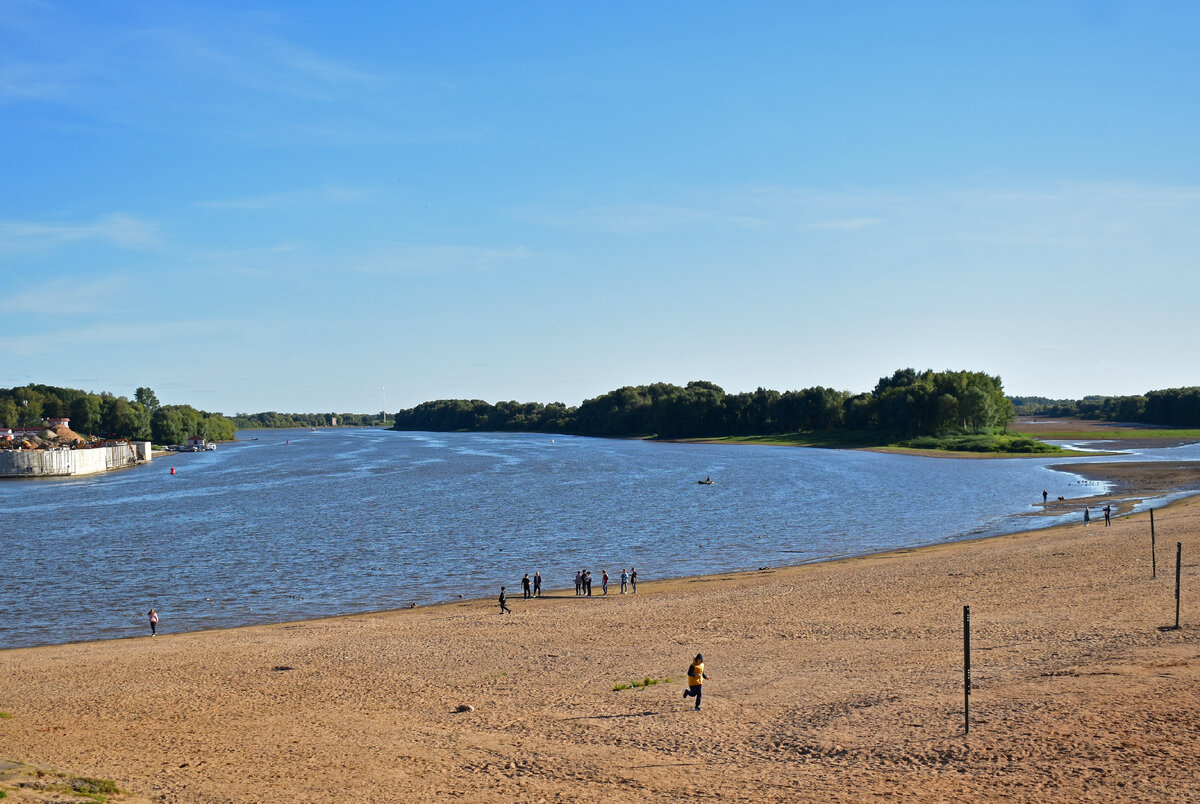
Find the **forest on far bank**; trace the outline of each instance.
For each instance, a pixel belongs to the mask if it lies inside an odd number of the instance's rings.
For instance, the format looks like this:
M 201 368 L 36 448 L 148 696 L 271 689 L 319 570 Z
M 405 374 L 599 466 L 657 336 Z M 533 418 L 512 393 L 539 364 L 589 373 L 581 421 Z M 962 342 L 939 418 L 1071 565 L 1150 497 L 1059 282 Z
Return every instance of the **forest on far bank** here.
M 1080 400 L 1058 400 L 1042 397 L 1006 397 L 1000 377 L 969 371 L 917 371 L 908 367 L 881 379 L 871 391 L 857 394 L 818 386 L 797 391 L 767 390 L 730 394 L 712 382 L 694 381 L 683 387 L 667 383 L 622 387 L 572 407 L 559 403 L 488 402 L 462 399 L 429 401 L 394 414 L 394 427 L 399 430 L 544 432 L 599 436 L 679 438 L 730 438 L 811 433 L 824 445 L 902 442 L 923 446 L 917 439 L 975 439 L 975 449 L 1030 452 L 1038 442 L 1003 435 L 1014 415 L 1134 422 L 1181 428 L 1200 428 L 1200 387 L 1161 389 L 1134 396 L 1087 396 Z M 162 445 L 181 443 L 193 434 L 215 441 L 232 440 L 237 429 L 328 426 L 334 418 L 342 426 L 372 426 L 384 423 L 384 414 L 238 413 L 233 418 L 183 405 L 161 405 L 152 388 L 138 387 L 133 398 L 37 384 L 0 390 L 0 427 L 36 427 L 49 418 L 70 417 L 72 430 L 82 435 L 146 439 Z
M 712 382 L 694 381 L 684 386 L 662 383 L 619 388 L 570 408 L 562 403 L 507 402 L 455 399 L 426 402 L 395 414 L 395 428 L 402 430 L 555 432 L 596 436 L 683 438 L 727 438 L 803 433 L 827 434 L 824 443 L 913 441 L 912 446 L 923 446 L 931 438 L 992 435 L 997 442 L 1015 415 L 1040 415 L 1141 422 L 1180 427 L 1200 427 L 1200 388 L 1165 389 L 1130 397 L 1090 396 L 1078 401 L 1005 396 L 1001 377 L 973 371 L 918 371 L 907 367 L 881 379 L 871 391 L 857 394 L 818 386 L 786 393 L 763 388 L 731 395 Z M 1010 438 L 1001 444 L 980 448 L 1007 451 L 1035 451 L 1032 440 Z
M 622 387 L 570 408 L 562 404 L 501 402 L 494 405 L 478 400 L 442 400 L 424 403 L 395 415 L 397 430 L 501 430 L 572 433 L 577 435 L 676 438 L 712 438 L 794 433 L 811 431 L 882 432 L 913 436 L 958 433 L 975 434 L 1004 432 L 1013 415 L 1013 404 L 1004 394 L 1001 378 L 980 372 L 916 370 L 907 367 L 879 380 L 873 391 L 857 394 L 819 386 L 785 393 L 760 387 L 754 392 L 730 394 L 714 383 L 694 380 L 683 387 L 666 383 Z

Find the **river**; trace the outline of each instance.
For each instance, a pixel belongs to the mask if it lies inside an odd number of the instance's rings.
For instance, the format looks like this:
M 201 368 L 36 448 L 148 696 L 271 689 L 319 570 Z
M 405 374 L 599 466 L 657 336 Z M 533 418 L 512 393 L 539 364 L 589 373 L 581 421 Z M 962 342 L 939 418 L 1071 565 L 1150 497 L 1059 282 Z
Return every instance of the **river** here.
M 1105 488 L 1047 468 L 1063 458 L 964 460 L 786 447 L 655 443 L 535 434 L 407 433 L 365 429 L 248 431 L 212 452 L 161 457 L 139 467 L 85 478 L 0 481 L 0 552 L 5 580 L 0 586 L 0 648 L 144 635 L 148 608 L 158 609 L 163 633 L 299 619 L 495 595 L 502 583 L 519 595 L 521 575 L 540 571 L 548 589 L 571 587 L 577 568 L 612 576 L 635 564 L 641 580 L 802 563 L 889 549 L 1007 533 L 1056 523 L 1050 517 L 1030 517 L 1043 489 L 1070 498 L 1100 493 Z M 1144 452 L 1136 458 L 1197 458 L 1200 450 L 1195 447 Z

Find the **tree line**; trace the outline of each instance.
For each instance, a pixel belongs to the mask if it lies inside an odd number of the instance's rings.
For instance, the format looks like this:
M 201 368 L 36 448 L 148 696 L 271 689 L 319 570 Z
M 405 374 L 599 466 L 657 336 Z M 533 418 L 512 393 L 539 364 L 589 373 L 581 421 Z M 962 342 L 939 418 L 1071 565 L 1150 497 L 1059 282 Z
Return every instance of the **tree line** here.
M 1149 391 L 1143 395 L 1111 396 L 1087 396 L 1080 400 L 1056 400 L 1043 397 L 1013 397 L 1016 412 L 1020 415 L 1054 417 L 1074 417 L 1093 420 L 1136 422 L 1183 428 L 1200 428 L 1200 387 L 1183 387 Z
M 232 417 L 237 429 L 278 429 L 328 426 L 335 418 L 339 426 L 355 426 L 360 427 L 376 425 L 386 421 L 386 415 L 382 412 L 375 414 L 331 413 L 311 413 L 303 414 L 268 411 L 253 414 L 237 413 Z
M 555 432 L 594 436 L 656 436 L 662 438 L 685 438 L 783 434 L 813 431 L 879 431 L 904 437 L 953 433 L 1004 432 L 1013 414 L 1013 405 L 1004 394 L 1001 378 L 980 372 L 916 370 L 907 367 L 879 380 L 872 392 L 857 394 L 819 386 L 785 393 L 763 388 L 731 395 L 714 383 L 694 380 L 683 387 L 666 383 L 622 387 L 572 407 L 556 404 L 501 402 L 493 405 L 481 400 L 442 400 L 426 402 L 395 414 L 395 428 L 403 430 L 459 431 L 469 430 Z
M 71 430 L 83 436 L 127 438 L 134 440 L 149 440 L 159 445 L 180 444 L 193 435 L 215 441 L 233 440 L 236 428 L 234 422 L 220 414 L 198 410 L 188 405 L 161 405 L 154 391 L 146 386 L 137 388 L 133 400 L 106 392 L 95 393 L 74 389 L 35 384 L 0 390 L 0 425 L 7 427 L 38 427 L 45 419 L 69 417 Z

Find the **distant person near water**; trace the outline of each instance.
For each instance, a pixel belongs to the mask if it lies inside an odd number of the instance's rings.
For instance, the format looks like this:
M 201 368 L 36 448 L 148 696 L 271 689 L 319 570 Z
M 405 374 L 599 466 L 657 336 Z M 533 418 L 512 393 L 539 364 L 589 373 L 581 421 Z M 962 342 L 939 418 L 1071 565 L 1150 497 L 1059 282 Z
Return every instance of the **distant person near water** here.
M 628 580 L 628 575 L 626 570 L 622 568 L 620 579 L 620 594 L 626 594 L 627 590 Z
M 523 596 L 524 599 L 530 599 L 532 595 L 531 592 L 531 582 L 528 573 L 525 573 L 522 580 Z
M 1111 504 L 1107 504 L 1103 510 L 1104 514 L 1104 518 L 1106 527 L 1110 526 L 1111 508 Z
M 506 587 L 502 586 L 500 591 L 499 598 L 500 613 L 511 613 L 511 609 L 507 605 Z
M 1090 524 L 1090 513 L 1089 509 L 1086 505 L 1083 514 L 1083 520 L 1086 527 Z
M 602 574 L 602 584 L 603 594 L 607 595 L 608 588 L 609 578 L 607 571 L 603 569 Z
M 695 711 L 701 711 L 702 686 L 704 681 L 709 678 L 704 671 L 704 659 L 702 654 L 697 654 L 687 671 L 688 679 L 688 688 L 683 691 L 684 700 L 690 697 L 696 698 Z
M 592 596 L 592 576 L 590 570 L 585 569 L 583 575 L 585 592 L 588 597 Z
M 534 597 L 541 597 L 542 580 L 539 572 L 535 572 L 533 582 Z
M 630 581 L 631 589 L 632 593 L 636 594 L 637 590 L 637 572 L 635 567 L 631 567 L 630 574 Z
M 582 592 L 583 582 L 583 575 L 582 571 L 577 571 L 575 578 L 575 595 L 580 596 Z
M 1044 505 L 1047 502 L 1048 498 L 1048 492 L 1044 489 L 1042 493 L 1043 495 L 1043 501 Z
M 156 627 L 159 621 L 159 616 L 155 609 L 151 608 L 148 613 L 148 618 L 152 636 L 156 636 Z

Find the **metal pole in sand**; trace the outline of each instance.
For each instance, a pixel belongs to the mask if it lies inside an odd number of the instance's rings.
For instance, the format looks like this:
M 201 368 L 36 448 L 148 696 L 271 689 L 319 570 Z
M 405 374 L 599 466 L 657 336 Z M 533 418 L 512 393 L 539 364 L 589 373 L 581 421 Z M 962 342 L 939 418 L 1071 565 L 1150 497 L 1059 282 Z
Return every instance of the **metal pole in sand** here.
M 1175 595 L 1176 604 L 1175 623 L 1175 629 L 1180 629 L 1180 602 L 1181 580 L 1181 542 L 1177 542 L 1176 582 Z
M 970 633 L 970 605 L 963 606 L 964 662 L 964 735 L 969 734 L 970 716 L 969 708 L 971 680 Z
M 1152 553 L 1152 579 L 1156 579 L 1156 559 L 1155 538 L 1154 515 L 1154 510 L 1150 508 L 1150 523 L 1151 531 Z

